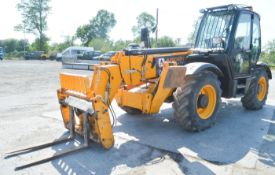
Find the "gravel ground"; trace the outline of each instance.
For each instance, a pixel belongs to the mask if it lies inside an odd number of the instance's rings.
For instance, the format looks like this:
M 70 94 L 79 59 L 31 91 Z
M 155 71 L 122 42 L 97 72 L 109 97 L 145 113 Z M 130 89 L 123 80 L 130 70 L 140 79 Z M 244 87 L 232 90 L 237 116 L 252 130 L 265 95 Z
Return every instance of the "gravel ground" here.
M 5 153 L 12 150 L 45 142 L 60 138 L 69 135 L 62 123 L 56 96 L 56 90 L 59 86 L 58 76 L 61 71 L 91 75 L 93 72 L 72 70 L 62 70 L 60 63 L 52 61 L 1 61 L 0 66 L 0 115 L 1 119 L 0 126 L 0 174 L 73 174 L 77 175 L 96 174 L 196 174 L 275 174 L 275 80 L 270 81 L 270 90 L 267 104 L 263 110 L 253 112 L 244 110 L 240 103 L 240 99 L 223 100 L 222 108 L 219 120 L 213 128 L 200 133 L 188 133 L 180 129 L 171 119 L 173 112 L 170 104 L 163 104 L 160 114 L 149 116 L 139 116 L 133 117 L 126 114 L 113 103 L 118 119 L 117 125 L 114 129 L 115 139 L 115 147 L 109 150 L 105 150 L 97 144 L 92 144 L 88 150 L 73 154 L 44 164 L 19 171 L 14 171 L 15 167 L 53 154 L 67 148 L 78 145 L 84 139 L 78 138 L 79 142 L 69 143 L 55 146 L 25 155 L 22 155 L 8 159 L 4 159 Z

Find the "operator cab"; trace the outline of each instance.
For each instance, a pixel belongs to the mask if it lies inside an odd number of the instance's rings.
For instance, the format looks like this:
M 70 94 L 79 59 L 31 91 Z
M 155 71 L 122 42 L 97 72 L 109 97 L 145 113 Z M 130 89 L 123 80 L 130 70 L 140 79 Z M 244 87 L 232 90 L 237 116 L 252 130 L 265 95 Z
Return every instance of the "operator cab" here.
M 231 45 L 234 48 L 253 49 L 249 47 L 253 44 L 257 47 L 261 46 L 260 45 L 260 26 L 259 24 L 260 18 L 258 14 L 252 11 L 252 7 L 248 6 L 238 5 L 229 5 L 223 6 L 210 8 L 201 10 L 200 12 L 203 13 L 203 16 L 200 23 L 195 43 L 195 50 L 212 52 L 219 51 L 226 51 L 233 48 L 230 47 Z M 251 37 L 256 40 L 251 40 Z
M 200 11 L 203 15 L 197 29 L 195 43 L 194 42 L 193 54 L 189 56 L 189 61 L 192 62 L 198 61 L 211 63 L 218 66 L 222 71 L 226 78 L 221 79 L 224 92 L 223 91 L 223 96 L 228 97 L 234 96 L 238 93 L 235 87 L 239 84 L 245 84 L 247 79 L 246 78 L 251 76 L 251 70 L 255 68 L 257 62 L 261 51 L 260 16 L 254 12 L 251 6 L 239 5 L 235 5 L 231 4 L 231 5 L 222 6 L 204 9 Z M 244 93 L 244 88 L 241 92 Z M 229 83 L 223 83 L 229 81 Z M 227 87 L 224 85 L 227 84 Z

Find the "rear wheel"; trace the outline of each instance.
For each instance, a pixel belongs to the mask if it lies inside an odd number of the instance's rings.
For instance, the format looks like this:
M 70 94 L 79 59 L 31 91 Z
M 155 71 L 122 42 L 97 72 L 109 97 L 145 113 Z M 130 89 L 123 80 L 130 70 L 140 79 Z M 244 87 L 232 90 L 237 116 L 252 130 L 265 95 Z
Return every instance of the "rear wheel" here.
M 214 125 L 217 119 L 217 114 L 219 110 L 221 102 L 221 94 L 220 83 L 216 75 L 211 72 L 206 71 L 196 75 L 186 78 L 186 82 L 183 87 L 178 88 L 174 93 L 174 100 L 173 107 L 175 111 L 174 114 L 176 121 L 181 125 L 183 129 L 190 131 L 201 131 L 206 129 Z
M 262 108 L 266 101 L 267 97 L 269 84 L 268 83 L 268 77 L 266 72 L 264 69 L 260 69 L 255 71 L 255 79 L 252 80 L 250 84 L 249 88 L 245 95 L 241 100 L 243 107 L 244 107 L 249 110 L 257 110 Z

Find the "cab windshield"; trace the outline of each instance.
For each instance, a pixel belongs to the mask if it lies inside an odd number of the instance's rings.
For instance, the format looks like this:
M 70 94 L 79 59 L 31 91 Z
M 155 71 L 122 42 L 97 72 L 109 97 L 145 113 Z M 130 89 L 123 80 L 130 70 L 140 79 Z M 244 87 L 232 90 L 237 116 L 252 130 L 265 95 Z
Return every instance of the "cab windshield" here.
M 195 44 L 195 48 L 200 49 L 213 49 L 211 50 L 218 49 L 224 49 L 228 46 L 229 35 L 231 32 L 232 27 L 232 23 L 234 15 L 232 11 L 216 11 L 212 12 L 206 12 L 206 13 L 201 21 L 199 30 L 196 40 Z

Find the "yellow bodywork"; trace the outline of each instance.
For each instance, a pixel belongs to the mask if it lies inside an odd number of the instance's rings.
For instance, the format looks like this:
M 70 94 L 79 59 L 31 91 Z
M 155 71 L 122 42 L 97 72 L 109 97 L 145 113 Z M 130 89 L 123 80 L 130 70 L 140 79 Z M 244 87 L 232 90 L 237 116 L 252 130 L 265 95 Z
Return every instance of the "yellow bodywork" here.
M 104 148 L 110 149 L 114 143 L 114 139 L 112 130 L 112 126 L 109 114 L 109 108 L 112 101 L 115 98 L 119 107 L 129 107 L 140 110 L 143 114 L 151 114 L 158 113 L 161 106 L 167 98 L 171 96 L 175 88 L 165 88 L 164 83 L 168 70 L 170 66 L 175 66 L 176 62 L 172 59 L 164 62 L 160 76 L 158 75 L 156 67 L 154 64 L 155 57 L 169 56 L 171 57 L 181 55 L 187 55 L 191 53 L 191 51 L 166 54 L 148 55 L 144 59 L 144 55 L 140 55 L 126 56 L 124 52 L 117 52 L 112 58 L 111 63 L 104 63 L 94 66 L 94 73 L 91 80 L 89 76 L 61 73 L 60 76 L 60 81 L 61 87 L 57 92 L 63 119 L 66 128 L 69 128 L 70 117 L 69 116 L 69 105 L 65 103 L 66 99 L 69 97 L 75 97 L 80 100 L 84 101 L 91 105 L 90 107 L 95 112 L 89 113 L 90 135 L 90 139 L 102 144 Z M 83 114 L 88 112 L 74 107 L 75 131 L 80 134 L 83 134 Z

